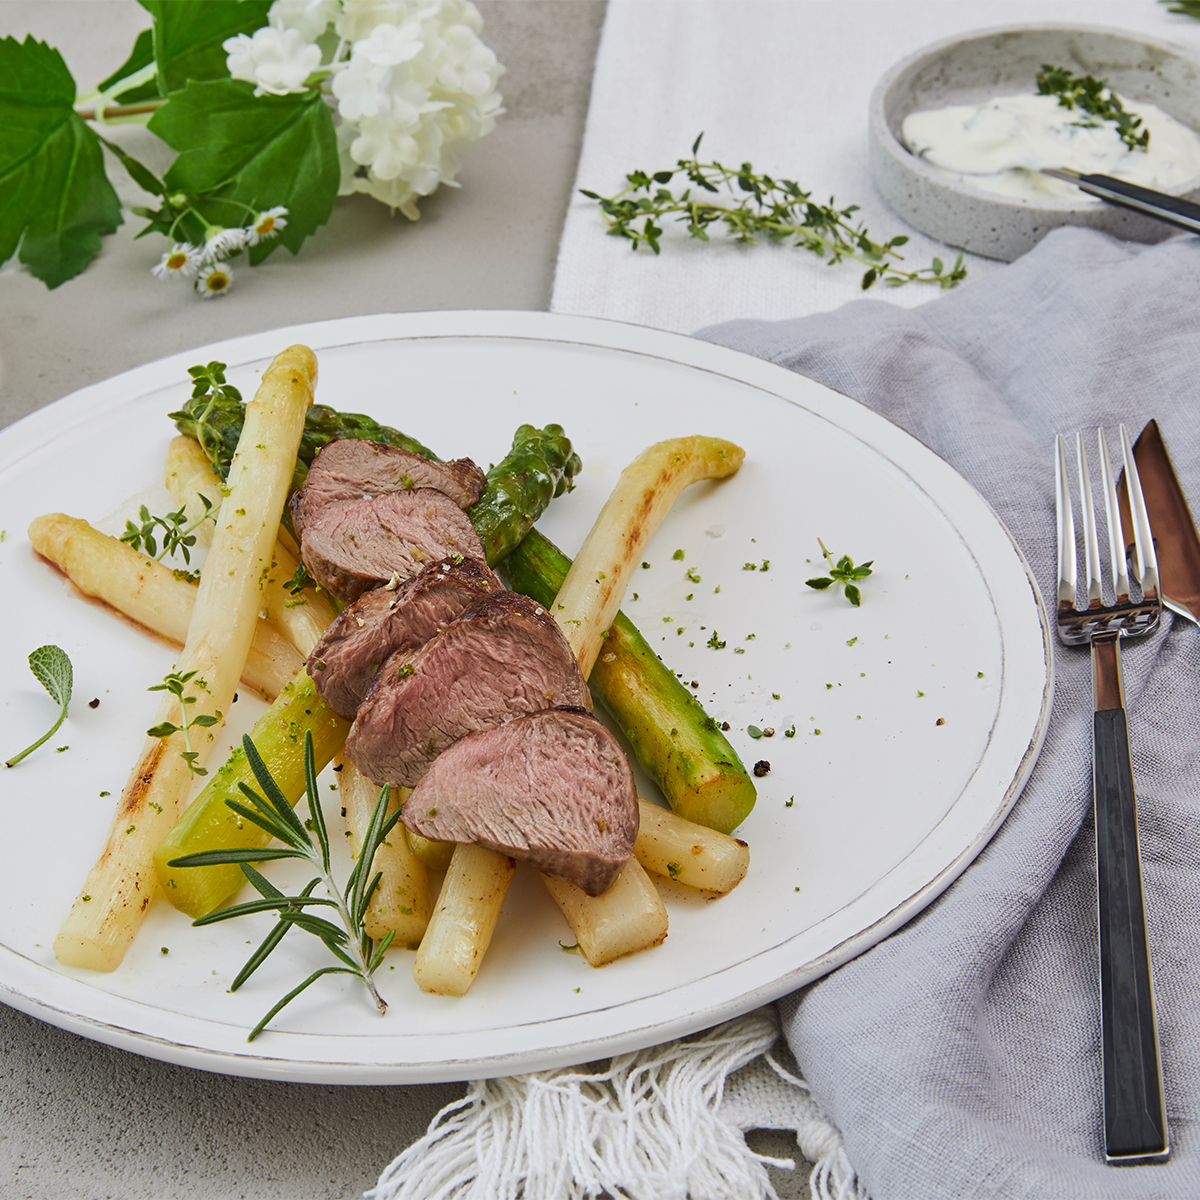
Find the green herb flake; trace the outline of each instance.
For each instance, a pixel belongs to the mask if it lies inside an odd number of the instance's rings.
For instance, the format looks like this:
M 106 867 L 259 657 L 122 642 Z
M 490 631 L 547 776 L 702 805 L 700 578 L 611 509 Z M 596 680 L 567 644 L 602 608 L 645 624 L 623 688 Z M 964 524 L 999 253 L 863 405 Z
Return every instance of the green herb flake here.
M 685 557 L 685 552 L 682 548 L 675 550 L 672 556 L 673 560 L 682 561 Z

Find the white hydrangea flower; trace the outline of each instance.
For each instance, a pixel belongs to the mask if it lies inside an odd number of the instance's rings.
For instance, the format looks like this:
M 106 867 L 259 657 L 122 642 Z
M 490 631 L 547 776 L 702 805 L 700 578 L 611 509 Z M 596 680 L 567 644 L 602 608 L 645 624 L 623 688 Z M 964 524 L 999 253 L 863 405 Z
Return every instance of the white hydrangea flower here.
M 321 66 L 321 49 L 307 41 L 299 30 L 292 28 L 283 29 L 268 25 L 255 31 L 253 35 L 239 34 L 221 43 L 227 54 L 227 67 L 232 77 L 256 84 L 254 95 L 284 95 L 304 90 L 304 81 Z
M 343 0 L 341 14 L 335 19 L 335 31 L 340 39 L 353 43 L 367 38 L 375 27 L 380 24 L 400 25 L 419 8 L 429 6 L 415 3 L 411 0 Z
M 268 23 L 279 30 L 293 29 L 299 32 L 306 42 L 315 42 L 338 17 L 341 10 L 340 0 L 274 0 L 268 14 Z
M 483 22 L 470 0 L 343 0 L 343 14 L 334 25 L 340 37 L 354 39 L 349 60 L 331 83 L 342 124 L 337 135 L 343 172 L 339 193 L 363 191 L 416 220 L 418 198 L 432 193 L 441 184 L 452 184 L 463 159 L 475 142 L 491 130 L 502 109 L 496 83 L 504 69 L 478 36 Z

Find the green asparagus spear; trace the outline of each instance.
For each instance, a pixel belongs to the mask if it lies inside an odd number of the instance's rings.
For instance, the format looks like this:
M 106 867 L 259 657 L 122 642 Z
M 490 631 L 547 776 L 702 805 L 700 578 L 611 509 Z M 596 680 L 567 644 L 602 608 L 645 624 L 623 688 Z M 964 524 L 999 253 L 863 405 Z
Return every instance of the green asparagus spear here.
M 605 647 L 591 673 L 588 684 L 631 743 L 637 757 L 661 789 L 675 811 L 693 821 L 729 834 L 751 813 L 757 795 L 753 781 L 716 722 L 664 664 L 625 615 L 620 613 L 608 632 Z M 511 587 L 550 607 L 570 567 L 570 559 L 535 529 L 506 558 L 503 569 Z
M 226 479 L 242 426 L 244 405 L 237 389 L 227 383 L 219 388 L 219 394 L 204 389 L 203 383 L 199 383 L 184 409 L 169 414 L 179 431 L 196 439 L 204 449 L 222 479 Z M 331 441 L 346 438 L 364 438 L 399 447 L 432 459 L 436 457 L 430 450 L 414 439 L 365 415 L 340 412 L 326 405 L 313 405 L 307 415 L 298 453 L 298 460 L 307 466 L 323 446 Z M 224 364 L 209 364 L 222 369 Z
M 226 805 L 226 800 L 240 798 L 239 782 L 254 786 L 255 776 L 242 746 L 237 747 L 172 828 L 155 853 L 155 867 L 158 879 L 172 905 L 195 919 L 220 908 L 246 882 L 238 864 L 213 865 L 183 870 L 169 865 L 174 858 L 204 850 L 256 848 L 266 846 L 271 836 L 253 823 L 243 820 Z M 284 794 L 294 803 L 306 792 L 302 753 L 306 732 L 311 733 L 317 772 L 323 769 L 343 746 L 350 724 L 329 709 L 306 672 L 299 672 L 255 724 L 250 737 Z

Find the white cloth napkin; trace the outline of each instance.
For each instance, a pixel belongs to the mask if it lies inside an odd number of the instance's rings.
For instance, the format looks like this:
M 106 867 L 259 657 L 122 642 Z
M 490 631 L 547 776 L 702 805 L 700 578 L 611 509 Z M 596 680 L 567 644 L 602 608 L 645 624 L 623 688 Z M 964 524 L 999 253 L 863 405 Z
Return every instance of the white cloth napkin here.
M 703 132 L 702 157 L 736 166 L 748 160 L 760 172 L 794 180 L 818 201 L 860 205 L 858 216 L 876 241 L 907 233 L 906 266 L 927 266 L 935 255 L 950 264 L 958 252 L 917 232 L 892 214 L 872 189 L 868 167 L 867 109 L 871 90 L 893 64 L 933 42 L 965 32 L 1014 24 L 1051 23 L 1117 27 L 1177 43 L 1200 61 L 1200 23 L 1171 13 L 1158 0 L 610 0 L 597 60 L 576 185 L 608 197 L 622 190 L 628 171 L 669 169 Z M 738 245 L 715 232 L 709 245 L 692 241 L 684 228 L 667 225 L 660 256 L 608 235 L 597 205 L 576 192 L 570 204 L 557 265 L 551 311 L 608 318 L 686 333 L 732 317 L 775 319 L 829 310 L 861 296 L 862 269 L 852 264 L 829 266 L 808 251 L 772 244 Z M 914 283 L 893 290 L 876 284 L 869 295 L 903 308 L 930 300 L 936 289 Z M 968 255 L 969 286 L 1003 264 Z

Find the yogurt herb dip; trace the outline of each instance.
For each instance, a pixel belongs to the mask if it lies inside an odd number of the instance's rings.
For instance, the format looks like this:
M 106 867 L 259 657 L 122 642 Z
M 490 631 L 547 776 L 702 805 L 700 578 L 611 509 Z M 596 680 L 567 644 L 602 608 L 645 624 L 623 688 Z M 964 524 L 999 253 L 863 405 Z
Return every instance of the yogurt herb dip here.
M 1152 104 L 1122 102 L 1126 111 L 1142 118 L 1144 128 L 1151 131 L 1148 148 L 1127 147 L 1112 123 L 1094 119 L 1078 108 L 1064 108 L 1055 95 L 1030 94 L 995 98 L 984 103 L 911 113 L 902 124 L 902 137 L 909 151 L 960 181 L 995 195 L 1029 200 L 1066 199 L 1081 205 L 1103 203 L 1069 184 L 1038 174 L 1042 167 L 1074 169 L 1082 173 L 1101 173 L 1159 190 L 1175 187 L 1200 175 L 1200 135 Z

